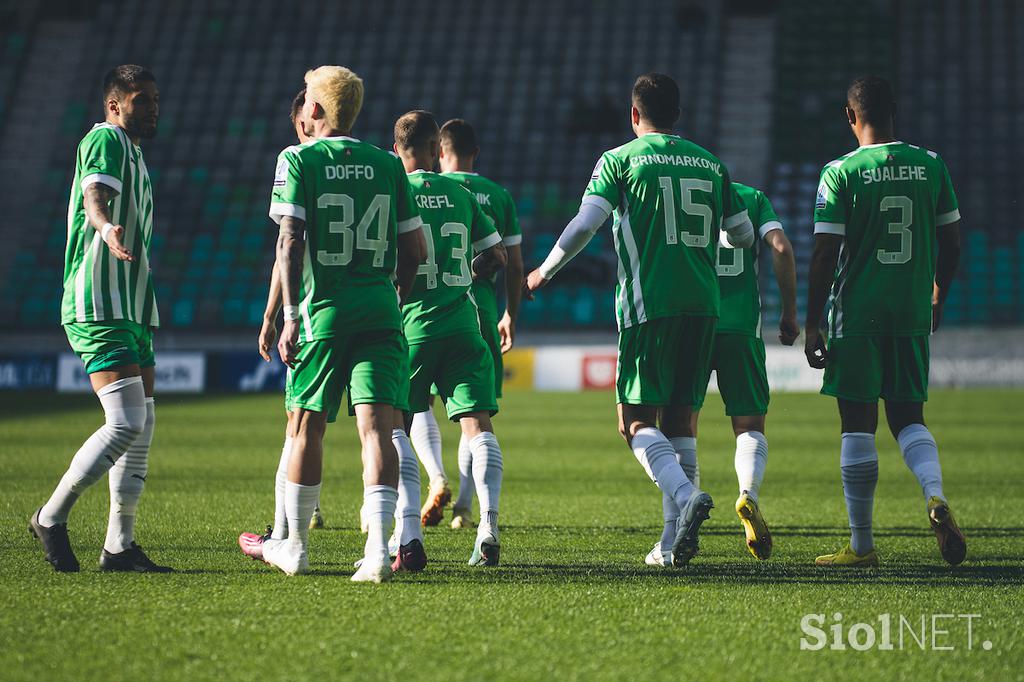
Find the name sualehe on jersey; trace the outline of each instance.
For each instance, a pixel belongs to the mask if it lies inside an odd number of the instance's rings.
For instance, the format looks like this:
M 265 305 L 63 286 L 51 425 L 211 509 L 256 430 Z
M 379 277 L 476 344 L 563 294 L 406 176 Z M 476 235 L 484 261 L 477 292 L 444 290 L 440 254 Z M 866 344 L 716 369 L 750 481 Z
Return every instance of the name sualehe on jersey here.
M 676 155 L 655 153 L 634 156 L 630 157 L 630 165 L 635 166 L 655 164 L 664 165 L 686 166 L 707 169 L 713 171 L 716 175 L 721 176 L 721 164 L 706 158 L 687 155 Z
M 864 169 L 859 173 L 865 185 L 878 182 L 897 181 L 920 181 L 927 180 L 925 166 L 908 166 L 903 165 L 899 166 L 884 166 L 879 168 Z

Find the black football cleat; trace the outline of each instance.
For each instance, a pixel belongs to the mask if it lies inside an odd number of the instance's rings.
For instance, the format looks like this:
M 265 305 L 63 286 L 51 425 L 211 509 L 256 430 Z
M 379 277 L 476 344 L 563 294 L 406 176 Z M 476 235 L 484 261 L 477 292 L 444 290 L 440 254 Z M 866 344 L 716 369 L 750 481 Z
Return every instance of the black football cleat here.
M 71 547 L 66 524 L 59 524 L 49 527 L 42 526 L 38 519 L 41 508 L 34 513 L 30 519 L 28 528 L 30 533 L 39 540 L 44 550 L 45 558 L 54 568 L 58 572 L 77 572 L 81 569 L 79 563 Z
M 99 562 L 100 569 L 104 571 L 164 573 L 173 572 L 174 568 L 158 565 L 151 561 L 138 544 L 132 543 L 131 548 L 119 553 L 111 553 L 104 549 L 101 554 Z

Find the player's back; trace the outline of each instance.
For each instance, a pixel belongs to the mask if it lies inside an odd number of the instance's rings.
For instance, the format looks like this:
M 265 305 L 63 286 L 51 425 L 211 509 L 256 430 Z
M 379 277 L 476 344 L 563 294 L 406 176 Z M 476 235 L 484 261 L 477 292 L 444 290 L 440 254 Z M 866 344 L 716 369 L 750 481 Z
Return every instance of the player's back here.
M 828 164 L 823 170 L 815 212 L 815 232 L 843 234 L 838 271 L 831 298 L 830 333 L 834 337 L 874 335 L 910 336 L 931 332 L 931 303 L 937 252 L 937 227 L 960 219 L 946 166 L 936 153 L 900 141 L 862 147 Z
M 400 327 L 400 315 L 392 277 L 396 267 L 399 224 L 415 218 L 404 170 L 396 157 L 370 144 L 348 137 L 330 137 L 287 148 L 281 155 L 276 176 L 272 214 L 294 215 L 306 221 L 306 250 L 301 289 L 300 314 L 303 320 L 304 339 L 325 337 L 339 331 Z
M 605 153 L 596 168 L 587 194 L 602 196 L 614 210 L 613 234 L 620 263 L 617 309 L 620 328 L 654 319 L 682 314 L 717 316 L 719 311 L 719 289 L 716 271 L 716 247 L 724 219 L 733 217 L 737 211 L 745 215 L 731 187 L 727 171 L 719 159 L 702 147 L 676 135 L 651 133 Z
M 473 281 L 471 265 L 473 250 L 483 250 L 500 242 L 500 237 L 474 197 L 456 180 L 434 172 L 417 171 L 409 175 L 409 182 L 422 220 L 427 247 L 427 262 L 420 265 L 416 280 L 403 309 L 404 324 L 407 337 L 411 343 L 429 338 L 437 338 L 467 331 L 479 331 L 479 322 L 475 305 L 469 293 Z
M 733 248 L 724 238 L 720 238 L 717 266 L 721 296 L 721 310 L 716 333 L 752 334 L 759 337 L 761 308 L 758 278 L 758 262 L 761 238 L 775 225 L 779 225 L 778 220 L 766 196 L 760 190 L 737 182 L 732 183 L 753 224 L 755 235 L 754 243 L 748 248 Z

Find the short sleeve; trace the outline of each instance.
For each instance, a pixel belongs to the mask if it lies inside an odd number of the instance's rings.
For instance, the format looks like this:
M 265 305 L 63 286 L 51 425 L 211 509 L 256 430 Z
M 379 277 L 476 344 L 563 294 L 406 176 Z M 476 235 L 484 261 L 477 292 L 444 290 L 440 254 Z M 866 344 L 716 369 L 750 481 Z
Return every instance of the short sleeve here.
M 620 195 L 620 188 L 619 165 L 616 157 L 609 152 L 605 152 L 598 161 L 594 169 L 589 183 L 583 197 L 584 202 L 594 202 L 604 207 L 608 213 L 612 212 L 619 203 Z
M 722 230 L 729 231 L 741 225 L 748 220 L 752 223 L 754 222 L 754 216 L 749 216 L 745 205 L 731 181 L 728 174 L 723 174 L 723 181 L 722 207 L 723 215 Z
M 401 234 L 414 231 L 422 227 L 422 220 L 417 209 L 411 185 L 400 161 L 396 160 L 395 168 L 397 173 L 396 184 L 396 194 L 395 199 L 396 207 L 397 232 Z
M 844 196 L 843 177 L 837 165 L 829 164 L 822 171 L 816 197 L 814 213 L 814 234 L 831 234 L 844 236 L 848 217 Z
M 122 191 L 126 151 L 126 144 L 119 132 L 109 127 L 100 127 L 90 132 L 83 140 L 79 148 L 80 176 L 80 186 L 83 193 L 88 186 L 98 183 L 110 187 L 119 193 Z
M 514 246 L 522 244 L 522 232 L 515 203 L 510 194 L 506 191 L 503 195 L 504 211 L 504 224 L 505 228 L 502 241 L 505 246 Z
M 774 230 L 783 230 L 782 224 L 777 215 L 769 199 L 764 193 L 759 191 L 757 196 L 758 216 L 750 216 L 761 239 L 770 232 Z
M 946 164 L 940 158 L 941 170 L 941 184 L 939 190 L 939 194 L 936 206 L 936 216 L 935 223 L 937 227 L 952 223 L 960 220 L 960 213 L 958 209 L 958 202 Z
M 303 186 L 302 163 L 301 157 L 294 147 L 288 147 L 279 155 L 275 172 L 269 215 L 274 222 L 279 224 L 284 216 L 290 216 L 305 221 L 306 215 Z
M 497 231 L 493 222 L 483 211 L 476 199 L 467 191 L 471 198 L 472 214 L 472 224 L 470 228 L 470 238 L 475 253 L 479 253 L 498 244 L 503 240 Z

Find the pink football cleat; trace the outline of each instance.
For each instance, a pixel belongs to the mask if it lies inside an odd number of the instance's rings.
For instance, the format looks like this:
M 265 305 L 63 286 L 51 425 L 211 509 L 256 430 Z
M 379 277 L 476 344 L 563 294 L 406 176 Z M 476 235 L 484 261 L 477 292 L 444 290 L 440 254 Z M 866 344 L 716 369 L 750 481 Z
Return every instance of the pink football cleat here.
M 416 572 L 424 570 L 427 563 L 427 556 L 421 540 L 416 539 L 405 545 L 400 546 L 391 568 L 393 572 L 405 571 Z
M 267 536 L 254 533 L 242 533 L 238 539 L 238 543 L 243 553 L 252 559 L 262 561 L 264 560 L 263 550 L 263 546 Z

